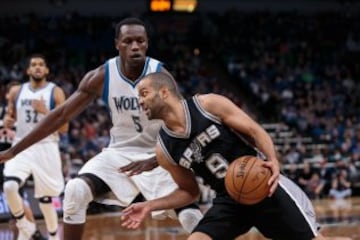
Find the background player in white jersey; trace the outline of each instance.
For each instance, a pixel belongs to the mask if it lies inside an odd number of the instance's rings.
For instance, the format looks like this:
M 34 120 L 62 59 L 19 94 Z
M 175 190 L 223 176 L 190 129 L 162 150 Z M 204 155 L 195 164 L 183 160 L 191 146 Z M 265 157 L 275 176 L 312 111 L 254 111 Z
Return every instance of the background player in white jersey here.
M 0 154 L 0 162 L 4 161 L 48 135 L 82 111 L 97 97 L 102 97 L 109 107 L 113 124 L 111 131 L 111 141 L 108 147 L 86 163 L 79 173 L 79 177 L 71 180 L 66 184 L 64 203 L 64 239 L 70 239 L 74 240 L 81 239 L 86 218 L 86 209 L 90 202 L 102 198 L 103 202 L 125 206 L 129 205 L 138 194 L 142 193 L 145 198 L 152 199 L 165 195 L 175 190 L 177 186 L 168 173 L 157 165 L 155 157 L 155 149 L 156 139 L 160 125 L 160 121 L 149 121 L 139 106 L 135 87 L 143 76 L 149 73 L 160 71 L 170 74 L 159 61 L 146 56 L 148 45 L 148 35 L 144 24 L 141 20 L 134 18 L 127 18 L 117 24 L 115 35 L 115 45 L 120 55 L 109 60 L 103 65 L 87 73 L 81 81 L 78 88 L 62 106 L 53 111 L 32 131 L 17 144 L 8 150 Z M 196 226 L 202 215 L 198 208 L 190 206 L 177 211 L 179 220 L 185 230 L 190 231 Z M 120 168 L 136 161 L 137 166 L 141 165 L 145 169 L 157 167 L 153 170 L 134 176 L 130 176 L 120 171 Z M 108 192 L 115 197 L 111 200 L 107 199 Z
M 39 205 L 45 220 L 47 229 L 49 233 L 49 239 L 59 239 L 57 234 L 58 222 L 58 217 L 55 209 L 52 203 L 52 197 L 59 196 L 64 189 L 64 181 L 62 171 L 60 154 L 58 144 L 58 132 L 62 133 L 66 133 L 69 125 L 65 124 L 56 129 L 57 131 L 17 155 L 10 161 L 5 163 L 3 189 L 11 212 L 16 219 L 19 232 L 18 239 L 28 240 L 31 239 L 42 239 L 33 220 L 25 212 L 22 198 L 19 193 L 19 189 L 25 182 L 28 177 L 32 174 L 34 180 L 35 196 L 39 201 Z M 29 81 L 21 85 L 12 87 L 9 93 L 8 110 L 4 119 L 4 126 L 8 128 L 13 126 L 16 121 L 16 132 L 13 144 L 17 143 L 52 109 L 63 103 L 65 99 L 64 91 L 53 83 L 47 81 L 46 77 L 49 73 L 45 57 L 39 54 L 34 54 L 29 59 L 27 73 L 29 77 Z
M 3 123 L 4 123 L 5 114 L 7 113 L 9 97 L 9 92 L 10 94 L 12 88 L 18 86 L 20 83 L 16 81 L 7 84 L 6 89 L 7 90 L 3 93 L 4 97 L 1 108 L 1 116 L 0 137 L 0 151 L 6 150 L 6 149 L 10 148 L 14 139 L 15 135 L 15 128 L 12 123 L 8 125 L 13 127 L 10 128 L 4 127 Z M 31 209 L 28 205 L 24 204 L 24 213 L 27 219 L 31 221 L 31 222 L 35 222 L 35 218 L 34 217 Z M 2 175 L 0 181 L 1 181 L 1 185 L 2 187 L 4 181 L 3 172 L 4 165 L 3 162 L 0 166 L 0 170 Z M 40 233 L 36 231 L 36 235 L 40 237 Z M 13 122 L 13 119 L 9 121 Z

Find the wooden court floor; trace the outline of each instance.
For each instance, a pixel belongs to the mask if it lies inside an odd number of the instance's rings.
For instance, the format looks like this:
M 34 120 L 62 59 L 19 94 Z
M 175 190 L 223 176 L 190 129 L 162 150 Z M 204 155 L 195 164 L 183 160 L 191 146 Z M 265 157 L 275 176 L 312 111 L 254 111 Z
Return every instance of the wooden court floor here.
M 149 219 L 145 222 L 140 230 L 127 230 L 121 227 L 121 221 L 118 213 L 101 214 L 88 216 L 83 240 L 186 240 L 187 234 L 181 228 L 176 220 L 168 220 L 158 221 Z M 354 198 L 342 201 L 337 201 L 328 199 L 324 200 L 317 200 L 313 201 L 314 205 L 319 221 L 322 225 L 322 233 L 326 236 L 333 240 L 360 240 L 360 198 Z M 0 240 L 9 240 L 16 239 L 16 229 L 13 223 L 0 224 Z M 250 232 L 243 236 L 236 238 L 236 240 L 264 240 L 266 239 L 253 228 Z M 38 224 L 42 232 L 45 232 L 44 222 L 39 219 Z M 62 230 L 62 225 L 60 222 L 60 233 Z M 340 237 L 335 239 L 335 236 Z

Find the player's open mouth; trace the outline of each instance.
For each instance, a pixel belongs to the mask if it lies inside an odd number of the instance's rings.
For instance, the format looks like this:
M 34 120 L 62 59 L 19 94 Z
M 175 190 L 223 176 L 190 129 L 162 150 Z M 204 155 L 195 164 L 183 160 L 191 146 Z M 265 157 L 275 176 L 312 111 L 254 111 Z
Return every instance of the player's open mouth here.
M 133 54 L 135 55 L 129 56 L 133 59 L 138 59 L 142 57 L 142 55 L 140 54 Z
M 144 111 L 146 115 L 149 115 L 150 111 L 150 109 L 146 107 L 143 107 L 143 111 Z
M 145 105 L 141 104 L 141 108 L 144 112 L 145 111 L 148 109 Z

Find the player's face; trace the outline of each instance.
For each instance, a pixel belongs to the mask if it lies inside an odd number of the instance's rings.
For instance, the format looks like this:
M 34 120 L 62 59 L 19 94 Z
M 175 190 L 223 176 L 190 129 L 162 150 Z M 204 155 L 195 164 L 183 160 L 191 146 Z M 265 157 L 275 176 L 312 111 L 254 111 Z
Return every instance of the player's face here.
M 30 59 L 30 62 L 27 71 L 28 76 L 35 81 L 39 82 L 45 79 L 49 72 L 49 70 L 44 59 L 40 57 L 35 57 Z
M 141 25 L 123 25 L 120 30 L 119 36 L 116 40 L 116 47 L 119 51 L 120 56 L 125 59 L 126 63 L 132 65 L 130 66 L 135 66 L 140 64 L 144 64 L 148 47 L 148 40 L 145 28 Z
M 151 85 L 151 80 L 147 79 L 143 79 L 139 84 L 137 88 L 138 88 L 139 98 L 139 103 L 149 120 L 156 119 L 160 119 L 161 117 L 162 109 L 164 109 L 164 103 L 160 97 L 159 92 L 154 89 Z

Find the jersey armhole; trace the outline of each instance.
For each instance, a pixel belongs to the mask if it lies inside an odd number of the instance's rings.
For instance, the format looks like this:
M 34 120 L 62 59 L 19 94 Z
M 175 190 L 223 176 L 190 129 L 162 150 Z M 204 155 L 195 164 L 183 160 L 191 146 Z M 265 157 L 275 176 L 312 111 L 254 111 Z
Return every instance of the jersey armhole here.
M 163 63 L 159 61 L 156 68 L 156 72 L 161 72 L 162 66 L 163 68 Z
M 17 103 L 21 92 L 24 86 L 24 84 L 21 84 L 21 85 L 14 99 L 12 100 L 14 105 L 14 109 L 16 112 L 17 107 Z
M 167 150 L 165 145 L 160 135 L 158 137 L 158 143 L 162 151 L 166 157 L 169 162 L 173 165 L 178 165 L 175 161 L 171 156 Z
M 57 87 L 54 83 L 54 85 L 51 90 L 50 97 L 50 110 L 54 109 L 55 107 L 55 100 L 54 93 L 56 87 Z
M 104 81 L 103 87 L 102 98 L 103 102 L 108 106 L 109 87 L 109 73 L 110 75 L 109 70 L 109 61 L 106 62 L 104 68 L 105 66 Z
M 201 105 L 199 100 L 197 96 L 195 96 L 197 95 L 193 96 L 193 101 L 196 107 L 202 115 L 212 121 L 216 122 L 217 124 L 221 124 L 221 120 L 219 118 L 205 110 Z

